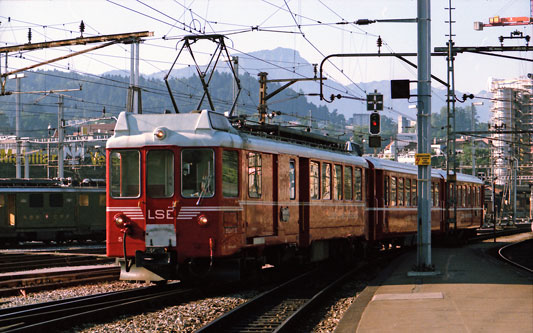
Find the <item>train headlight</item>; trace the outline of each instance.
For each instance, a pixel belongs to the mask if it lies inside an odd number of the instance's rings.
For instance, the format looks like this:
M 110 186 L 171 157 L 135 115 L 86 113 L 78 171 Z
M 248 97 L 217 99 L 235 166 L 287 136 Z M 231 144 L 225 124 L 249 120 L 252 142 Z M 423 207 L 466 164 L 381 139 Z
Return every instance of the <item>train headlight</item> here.
M 197 221 L 200 226 L 206 226 L 208 224 L 208 220 L 206 216 L 205 215 L 201 215 L 199 216 Z
M 125 227 L 127 223 L 126 218 L 123 214 L 118 214 L 114 216 L 114 221 L 118 228 L 124 228 Z
M 155 138 L 159 140 L 163 140 L 166 136 L 167 135 L 165 129 L 160 127 L 159 127 L 155 129 L 153 133 Z

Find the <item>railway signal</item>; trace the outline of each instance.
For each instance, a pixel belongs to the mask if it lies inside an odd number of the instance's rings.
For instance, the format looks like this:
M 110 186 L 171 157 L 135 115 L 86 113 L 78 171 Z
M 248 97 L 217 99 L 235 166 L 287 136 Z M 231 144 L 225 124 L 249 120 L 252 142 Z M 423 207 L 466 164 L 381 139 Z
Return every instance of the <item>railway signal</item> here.
M 370 116 L 370 122 L 369 129 L 369 133 L 373 135 L 376 135 L 380 134 L 380 114 L 377 112 L 373 112 Z

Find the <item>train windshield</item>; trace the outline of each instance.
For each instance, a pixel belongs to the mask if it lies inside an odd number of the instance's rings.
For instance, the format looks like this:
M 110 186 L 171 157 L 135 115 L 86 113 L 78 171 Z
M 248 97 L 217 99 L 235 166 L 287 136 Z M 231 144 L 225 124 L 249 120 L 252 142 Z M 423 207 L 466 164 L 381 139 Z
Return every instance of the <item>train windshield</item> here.
M 115 198 L 132 198 L 139 197 L 140 193 L 140 155 L 138 150 L 118 150 L 112 152 L 110 156 L 110 186 L 111 196 Z
M 214 152 L 210 149 L 183 149 L 181 154 L 182 170 L 182 196 L 186 198 L 195 198 L 212 197 L 214 194 Z
M 166 150 L 154 150 L 147 153 L 147 195 L 153 198 L 165 198 L 172 197 L 174 193 L 174 155 L 172 151 Z

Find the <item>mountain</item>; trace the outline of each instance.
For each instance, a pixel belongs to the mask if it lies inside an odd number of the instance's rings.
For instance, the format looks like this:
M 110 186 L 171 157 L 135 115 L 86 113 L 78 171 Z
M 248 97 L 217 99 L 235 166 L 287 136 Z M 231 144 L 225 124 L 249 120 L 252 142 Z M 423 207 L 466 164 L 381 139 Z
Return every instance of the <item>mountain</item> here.
M 279 47 L 272 50 L 262 50 L 243 54 L 239 53 L 231 55 L 239 58 L 239 72 L 241 76 L 245 72 L 256 78 L 259 72 L 268 72 L 268 79 L 311 78 L 315 75 L 314 71 L 315 67 L 304 58 L 296 50 Z M 390 99 L 390 81 L 361 82 L 345 86 L 330 79 L 324 81 L 323 94 L 329 99 L 330 94 L 353 95 L 364 97 L 366 93 L 370 93 L 376 90 L 384 94 L 384 103 L 386 110 L 382 113 L 396 121 L 400 114 L 416 120 L 416 108 L 410 109 L 409 105 L 416 105 L 416 83 L 411 84 L 411 96 L 410 100 Z M 331 104 L 320 100 L 318 96 L 307 96 L 308 101 L 314 104 L 327 106 L 331 113 L 335 110 L 349 120 L 354 114 L 366 113 L 366 102 L 347 98 L 336 99 Z M 447 91 L 445 87 L 434 86 L 432 90 L 433 94 L 432 103 L 432 113 L 439 113 L 441 108 L 446 107 Z M 321 91 L 318 81 L 301 81 L 290 86 L 295 91 L 307 94 L 317 94 Z M 196 75 L 196 69 L 192 66 L 175 69 L 171 73 L 170 78 L 184 79 Z M 485 102 L 483 106 L 476 106 L 477 118 L 479 122 L 488 122 L 490 118 L 490 104 Z M 162 71 L 147 76 L 148 79 L 157 79 L 162 80 L 168 72 Z M 229 73 L 229 68 L 224 62 L 220 61 L 217 71 Z M 455 107 L 463 107 L 471 104 L 472 100 L 468 100 L 464 104 L 457 102 Z M 485 97 L 490 97 L 490 93 L 483 91 L 474 95 Z M 114 71 L 106 74 L 113 74 L 124 75 L 123 71 L 119 74 Z M 456 91 L 457 96 L 462 97 L 463 92 Z M 201 70 L 205 70 L 205 66 L 201 66 Z M 273 91 L 269 86 L 269 92 Z

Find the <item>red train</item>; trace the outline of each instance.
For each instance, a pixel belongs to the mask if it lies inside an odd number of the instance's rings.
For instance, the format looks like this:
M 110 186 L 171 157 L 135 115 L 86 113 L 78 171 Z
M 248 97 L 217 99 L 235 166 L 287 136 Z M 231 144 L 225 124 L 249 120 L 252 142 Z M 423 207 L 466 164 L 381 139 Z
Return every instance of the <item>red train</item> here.
M 417 229 L 417 167 L 396 162 L 359 156 L 340 147 L 334 140 L 268 125 L 236 129 L 223 114 L 205 111 L 183 114 L 139 115 L 121 112 L 115 130 L 115 134 L 107 143 L 107 256 L 119 258 L 122 266 L 121 279 L 158 281 L 179 278 L 191 273 L 202 274 L 223 263 L 237 263 L 242 270 L 266 264 L 276 265 L 296 260 L 318 261 L 333 256 L 344 256 L 369 246 L 414 242 Z M 457 174 L 458 203 L 456 231 L 472 232 L 482 224 L 482 182 L 474 176 Z M 451 226 L 445 223 L 446 172 L 432 170 L 432 229 L 435 235 L 446 235 Z

